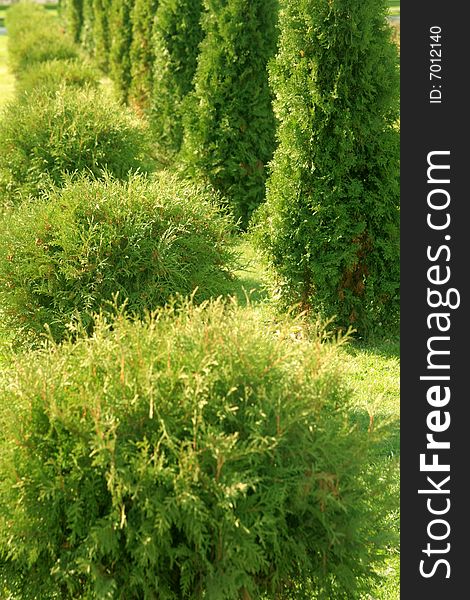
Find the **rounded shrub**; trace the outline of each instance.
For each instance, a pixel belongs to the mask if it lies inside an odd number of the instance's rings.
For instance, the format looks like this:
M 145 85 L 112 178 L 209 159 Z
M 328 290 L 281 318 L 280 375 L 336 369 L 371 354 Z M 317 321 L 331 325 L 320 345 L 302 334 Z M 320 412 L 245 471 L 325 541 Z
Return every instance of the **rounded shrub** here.
M 128 182 L 122 183 L 108 178 L 104 181 L 91 181 L 83 176 L 60 190 L 53 191 L 44 199 L 25 202 L 19 207 L 6 213 L 0 225 L 0 273 L 2 305 L 7 319 L 15 329 L 40 334 L 47 323 L 55 339 L 61 339 L 71 318 L 79 318 L 85 327 L 90 327 L 92 313 L 102 308 L 118 294 L 121 302 L 126 300 L 129 312 L 140 315 L 165 303 L 175 294 L 194 294 L 197 301 L 226 292 L 229 286 L 233 252 L 230 248 L 231 223 L 214 205 L 210 191 L 180 181 L 173 176 L 163 173 L 150 182 L 142 175 L 132 176 Z
M 14 74 L 18 76 L 27 69 L 34 67 L 43 62 L 55 59 L 78 59 L 79 52 L 72 39 L 59 24 L 56 18 L 47 13 L 45 9 L 31 4 L 18 4 L 13 6 L 7 11 L 6 25 L 9 33 L 8 40 L 9 65 Z
M 47 95 L 38 89 L 7 106 L 0 131 L 0 143 L 2 150 L 0 157 L 0 191 L 13 200 L 28 194 L 36 196 L 53 185 L 62 185 L 67 173 L 83 171 L 99 177 L 104 168 L 115 177 L 125 178 L 131 170 L 146 169 L 147 135 L 143 125 L 117 102 L 101 91 L 88 88 L 76 89 L 62 86 L 54 95 Z
M 193 80 L 196 69 L 199 52 L 199 45 L 202 40 L 202 29 L 200 23 L 202 8 L 202 0 L 160 0 L 155 19 L 154 36 L 155 57 L 153 79 L 154 77 L 150 116 L 153 131 L 158 145 L 169 153 L 174 153 L 180 150 L 183 135 L 182 116 L 182 107 L 184 99 L 193 88 Z
M 204 38 L 201 44 L 194 81 L 194 89 L 184 107 L 184 136 L 182 155 L 189 171 L 208 179 L 227 199 L 236 218 L 246 227 L 252 212 L 264 199 L 265 190 L 266 166 L 273 154 L 275 137 L 275 123 L 268 80 L 267 63 L 275 55 L 277 35 L 277 0 L 204 0 L 202 24 Z
M 9 36 L 8 43 L 11 43 L 26 32 L 31 30 L 33 23 L 35 27 L 44 27 L 51 23 L 50 16 L 44 8 L 37 3 L 21 1 L 12 3 L 5 14 L 6 24 Z
M 351 325 L 365 335 L 384 326 L 395 328 L 398 320 L 399 298 L 399 134 L 397 125 L 399 83 L 397 50 L 391 39 L 391 32 L 386 20 L 385 3 L 381 0 L 310 0 L 300 3 L 295 0 L 283 0 L 279 52 L 271 70 L 271 79 L 276 96 L 275 109 L 279 122 L 279 145 L 275 153 L 267 186 L 267 203 L 260 208 L 258 235 L 259 243 L 279 275 L 282 294 L 287 303 L 301 303 L 304 308 L 319 311 L 328 318 L 336 315 L 338 325 L 346 328 Z
M 63 60 L 55 59 L 31 67 L 24 71 L 16 83 L 15 89 L 17 94 L 30 93 L 39 88 L 43 94 L 52 94 L 60 89 L 62 85 L 78 88 L 82 88 L 87 86 L 94 87 L 98 87 L 100 76 L 98 72 L 89 64 L 82 60 Z
M 300 597 L 303 588 L 309 596 L 350 600 L 364 596 L 377 552 L 377 529 L 381 527 L 381 498 L 385 491 L 382 478 L 372 477 L 366 464 L 369 435 L 352 427 L 347 417 L 348 394 L 336 371 L 334 345 L 298 339 L 282 325 L 267 328 L 252 309 L 229 308 L 220 300 L 206 306 L 166 308 L 144 322 L 131 322 L 121 317 L 107 325 L 98 322 L 94 336 L 21 357 L 0 384 L 4 406 L 0 463 L 3 475 L 0 485 L 0 549 L 12 568 L 21 573 L 29 585 L 61 592 L 61 598 L 148 600 L 155 599 L 227 600 Z

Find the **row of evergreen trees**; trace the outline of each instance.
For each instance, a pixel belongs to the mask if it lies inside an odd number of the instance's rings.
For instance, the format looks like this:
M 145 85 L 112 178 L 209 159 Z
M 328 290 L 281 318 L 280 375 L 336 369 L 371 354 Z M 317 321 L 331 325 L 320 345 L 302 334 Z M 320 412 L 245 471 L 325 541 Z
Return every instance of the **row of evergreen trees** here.
M 64 0 L 63 7 L 68 26 L 75 39 L 83 45 L 104 71 L 110 74 L 122 99 L 150 117 L 158 146 L 166 156 L 180 155 L 190 175 L 207 179 L 229 200 L 236 218 L 246 227 L 253 210 L 263 201 L 265 192 L 266 166 L 272 157 L 275 141 L 275 123 L 267 70 L 268 61 L 275 55 L 277 35 L 277 0 L 104 0 Z
M 267 198 L 254 219 L 260 245 L 279 275 L 282 293 L 289 303 L 296 302 L 363 330 L 371 325 L 396 320 L 398 308 L 399 262 L 399 230 L 398 55 L 390 36 L 384 0 L 66 0 L 65 10 L 72 33 L 111 74 L 123 99 L 148 114 L 153 125 L 156 142 L 168 156 L 177 156 L 188 174 L 206 179 L 227 198 L 235 215 L 246 228 L 255 209 Z

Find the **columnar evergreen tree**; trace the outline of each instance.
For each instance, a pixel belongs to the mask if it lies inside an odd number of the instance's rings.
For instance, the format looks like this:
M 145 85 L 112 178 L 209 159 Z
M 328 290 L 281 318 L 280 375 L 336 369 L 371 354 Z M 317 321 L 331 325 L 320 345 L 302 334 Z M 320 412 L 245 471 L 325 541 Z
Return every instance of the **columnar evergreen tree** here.
M 236 217 L 246 225 L 253 209 L 261 203 L 264 197 L 265 165 L 271 158 L 274 146 L 274 136 L 275 124 L 268 81 L 267 64 L 275 52 L 277 33 L 277 0 L 202 0 L 206 11 L 201 22 L 205 36 L 202 43 L 194 83 L 195 90 L 185 110 L 183 156 L 190 169 L 203 175 L 228 198 Z
M 152 125 L 159 145 L 170 151 L 178 151 L 181 145 L 183 132 L 182 123 L 182 102 L 193 87 L 193 79 L 196 68 L 199 49 L 199 45 L 202 39 L 202 29 L 200 23 L 202 7 L 202 0 L 160 0 L 155 19 L 154 38 L 155 55 L 154 80 L 151 108 Z
M 145 109 L 149 106 L 153 83 L 154 48 L 153 45 L 153 25 L 158 4 L 158 0 L 135 0 L 131 16 L 132 22 L 132 40 L 130 52 L 131 68 L 131 77 L 130 98 L 135 106 L 141 109 Z
M 84 0 L 65 0 L 65 2 L 61 2 L 61 10 L 67 24 L 68 31 L 69 31 L 75 42 L 79 42 L 83 21 L 83 6 Z
M 111 0 L 93 0 L 94 24 L 93 34 L 94 36 L 94 53 L 96 62 L 104 71 L 108 71 L 109 61 L 110 38 L 109 23 L 109 19 Z
M 89 54 L 93 55 L 95 45 L 94 36 L 94 10 L 93 8 L 94 0 L 83 0 L 82 11 L 82 25 L 80 33 L 80 41 L 82 45 Z
M 110 74 L 115 84 L 117 90 L 122 101 L 126 102 L 131 81 L 131 73 L 130 50 L 132 39 L 132 31 L 131 14 L 135 0 L 112 0 L 110 11 L 110 25 L 109 29 L 110 35 L 109 40 L 110 44 L 109 61 Z
M 399 147 L 397 125 L 399 84 L 397 50 L 392 42 L 384 0 L 282 0 L 281 36 L 279 53 L 271 71 L 272 84 L 276 94 L 275 110 L 280 123 L 278 134 L 279 145 L 276 151 L 267 188 L 267 203 L 259 210 L 258 223 L 259 241 L 279 274 L 285 298 L 290 302 L 296 301 L 327 316 L 337 315 L 338 324 L 345 326 L 350 324 L 365 332 L 397 317 L 399 276 Z

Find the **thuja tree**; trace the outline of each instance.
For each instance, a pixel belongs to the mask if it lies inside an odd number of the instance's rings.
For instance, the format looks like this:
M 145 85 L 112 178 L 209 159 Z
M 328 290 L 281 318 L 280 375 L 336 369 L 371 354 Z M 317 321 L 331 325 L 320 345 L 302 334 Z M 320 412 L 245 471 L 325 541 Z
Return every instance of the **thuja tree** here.
M 143 110 L 148 108 L 153 84 L 153 78 L 154 50 L 152 36 L 153 38 L 153 25 L 158 4 L 158 0 L 135 0 L 131 16 L 132 24 L 132 33 L 133 37 L 130 50 L 131 70 L 131 75 L 130 98 L 135 106 Z
M 93 8 L 94 0 L 82 0 L 82 24 L 80 34 L 80 42 L 89 54 L 93 54 L 95 45 L 94 36 L 94 10 Z
M 83 0 L 66 0 L 61 2 L 61 10 L 67 24 L 68 29 L 75 42 L 79 42 L 83 19 Z
M 130 49 L 132 40 L 132 33 L 131 14 L 135 0 L 112 0 L 110 11 L 109 38 L 110 45 L 109 58 L 109 64 L 110 74 L 114 82 L 117 91 L 122 101 L 127 101 L 128 93 L 131 81 Z
M 182 121 L 182 102 L 193 87 L 193 79 L 196 68 L 200 42 L 202 41 L 202 29 L 200 23 L 202 4 L 202 0 L 160 0 L 155 19 L 154 38 L 155 55 L 153 92 L 151 107 L 151 119 L 157 143 L 167 151 L 174 152 L 180 149 L 183 134 Z
M 271 81 L 276 94 L 275 111 L 280 123 L 278 133 L 279 146 L 276 151 L 267 188 L 267 201 L 258 214 L 258 240 L 280 276 L 284 298 L 329 316 L 336 315 L 338 325 L 352 325 L 363 332 L 385 324 L 394 324 L 398 308 L 399 264 L 399 186 L 398 81 L 397 50 L 391 41 L 384 0 L 282 0 L 281 38 L 278 55 L 271 69 Z
M 277 0 L 202 0 L 206 11 L 201 22 L 205 36 L 202 42 L 194 82 L 195 89 L 190 101 L 186 103 L 184 122 L 185 134 L 183 146 L 183 157 L 190 169 L 201 174 L 226 196 L 232 206 L 234 214 L 246 225 L 252 210 L 264 200 L 265 165 L 271 158 L 274 145 L 274 119 L 268 82 L 267 63 L 275 52 L 277 33 Z
M 94 38 L 94 54 L 96 62 L 104 71 L 108 71 L 109 61 L 110 35 L 109 26 L 109 19 L 111 4 L 111 0 L 93 0 L 94 26 L 93 32 Z

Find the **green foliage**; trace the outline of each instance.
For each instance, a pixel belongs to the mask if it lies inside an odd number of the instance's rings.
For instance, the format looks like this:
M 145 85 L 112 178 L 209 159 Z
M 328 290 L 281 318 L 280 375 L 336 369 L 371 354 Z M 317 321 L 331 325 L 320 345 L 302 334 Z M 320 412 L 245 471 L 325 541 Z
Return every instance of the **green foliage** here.
M 31 29 L 31 23 L 34 22 L 39 27 L 45 23 L 50 23 L 50 17 L 44 8 L 37 4 L 33 4 L 32 2 L 18 2 L 9 7 L 5 14 L 6 23 L 5 23 L 8 29 L 9 41 L 20 36 Z
M 182 120 L 182 101 L 193 88 L 193 79 L 196 68 L 202 34 L 200 23 L 202 4 L 202 0 L 160 0 L 155 19 L 154 38 L 155 54 L 154 79 L 151 109 L 151 121 L 157 144 L 171 153 L 180 151 L 183 133 Z
M 158 5 L 158 0 L 135 0 L 131 16 L 132 24 L 132 40 L 130 52 L 131 68 L 131 76 L 130 99 L 137 109 L 145 110 L 149 107 L 153 84 L 153 67 L 155 58 L 153 40 L 153 26 L 155 15 Z
M 41 93 L 48 94 L 53 94 L 59 90 L 62 85 L 69 87 L 82 88 L 87 86 L 98 87 L 99 83 L 99 74 L 91 65 L 84 61 L 73 59 L 69 60 L 55 59 L 31 67 L 22 73 L 16 84 L 16 91 L 18 95 L 26 93 L 30 93 L 37 89 L 41 88 Z
M 98 322 L 94 336 L 22 356 L 0 381 L 4 404 L 0 459 L 0 546 L 3 557 L 34 588 L 42 586 L 64 598 L 143 600 L 159 599 L 228 600 L 270 598 L 301 598 L 305 586 L 317 597 L 354 600 L 365 590 L 377 550 L 377 529 L 381 527 L 381 499 L 385 491 L 384 478 L 371 477 L 367 466 L 370 435 L 352 427 L 347 419 L 348 393 L 337 374 L 334 344 L 296 338 L 282 323 L 266 328 L 254 310 L 228 307 L 220 300 L 202 307 L 186 306 L 165 309 L 143 322 L 131 322 L 121 317 L 110 323 Z
M 19 3 L 8 9 L 6 23 L 9 33 L 8 40 L 9 66 L 15 75 L 21 75 L 26 69 L 34 67 L 43 62 L 55 59 L 78 59 L 78 52 L 72 40 L 60 26 L 56 19 L 43 8 L 36 5 Z
M 95 46 L 94 35 L 94 0 L 83 0 L 82 19 L 82 28 L 80 32 L 80 41 L 84 49 L 88 52 L 90 56 L 93 56 Z
M 62 0 L 60 6 L 61 10 L 61 14 L 67 24 L 67 28 L 73 39 L 76 43 L 80 41 L 80 37 L 83 24 L 83 8 L 84 0 Z
M 132 40 L 132 29 L 131 14 L 135 0 L 112 0 L 109 19 L 110 47 L 109 59 L 110 65 L 110 75 L 114 82 L 115 88 L 123 102 L 127 102 L 129 88 L 131 83 L 131 74 L 130 51 Z
M 41 89 L 37 89 L 21 99 L 7 105 L 0 130 L 0 191 L 14 202 L 28 194 L 36 196 L 53 185 L 62 185 L 66 174 L 81 170 L 99 177 L 104 168 L 118 178 L 125 178 L 130 170 L 144 169 L 147 149 L 145 142 L 146 133 L 139 121 L 108 96 L 104 95 L 101 90 L 68 88 L 63 86 L 53 95 L 45 95 Z
M 92 314 L 118 293 L 120 302 L 127 300 L 129 311 L 140 315 L 165 303 L 174 294 L 190 294 L 197 288 L 195 299 L 200 301 L 227 291 L 230 279 L 230 264 L 234 253 L 229 249 L 231 222 L 216 209 L 209 191 L 181 181 L 163 172 L 154 182 L 140 175 L 133 176 L 126 184 L 106 178 L 104 182 L 82 178 L 60 190 L 51 192 L 45 199 L 22 203 L 20 207 L 7 213 L 0 225 L 0 273 L 2 304 L 6 318 L 16 330 L 24 328 L 27 332 L 42 333 L 47 322 L 55 339 L 61 339 L 70 320 L 76 316 L 88 329 Z
M 183 156 L 190 170 L 207 178 L 229 201 L 236 217 L 246 226 L 251 213 L 264 199 L 265 168 L 273 153 L 275 125 L 268 82 L 267 64 L 275 51 L 277 32 L 277 0 L 204 0 L 205 13 L 202 22 L 205 37 L 202 43 L 194 83 L 195 90 L 187 104 L 184 118 L 185 136 L 183 147 Z
M 390 39 L 390 29 L 385 20 L 386 9 L 382 0 L 283 0 L 282 9 L 280 51 L 270 73 L 276 96 L 275 110 L 280 123 L 278 134 L 279 144 L 272 163 L 272 171 L 267 188 L 267 202 L 259 211 L 258 241 L 279 274 L 282 293 L 287 303 L 298 302 L 329 317 L 337 314 L 337 324 L 346 327 L 351 324 L 364 334 L 385 325 L 395 328 L 398 317 L 399 255 L 399 135 L 396 124 L 398 115 L 398 84 L 397 51 Z
M 111 3 L 112 0 L 93 0 L 93 15 L 94 57 L 97 64 L 103 71 L 107 72 L 109 64 L 110 36 L 109 25 L 109 19 Z

